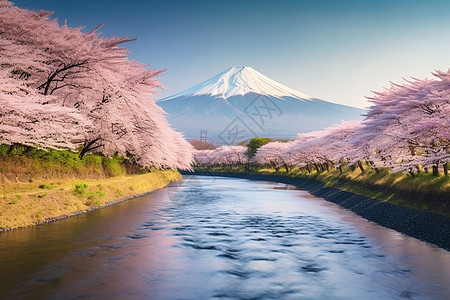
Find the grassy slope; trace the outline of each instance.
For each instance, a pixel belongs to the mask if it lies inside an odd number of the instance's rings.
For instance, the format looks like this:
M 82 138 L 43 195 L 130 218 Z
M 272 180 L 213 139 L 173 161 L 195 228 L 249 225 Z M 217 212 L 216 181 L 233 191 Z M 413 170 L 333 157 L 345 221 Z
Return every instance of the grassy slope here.
M 46 151 L 18 145 L 12 147 L 5 145 L 0 145 L 0 228 L 14 228 L 32 225 L 46 220 L 102 206 L 118 199 L 147 192 L 164 186 L 170 182 L 181 179 L 181 175 L 176 171 L 165 171 L 142 169 L 121 157 L 110 158 L 99 155 L 86 155 L 81 161 L 78 157 L 78 153 L 53 150 Z
M 173 181 L 181 179 L 181 175 L 176 171 L 171 170 L 165 171 L 154 170 L 150 173 L 135 175 L 124 175 L 107 178 L 82 180 L 81 179 L 43 180 L 37 180 L 31 183 L 14 183 L 2 186 L 0 190 L 0 227 L 9 228 L 14 228 L 28 226 L 47 219 L 72 214 L 79 211 L 84 211 L 97 206 L 102 206 L 118 199 L 151 191 L 162 187 Z
M 298 169 L 294 169 L 287 174 L 285 170 L 281 169 L 277 172 L 273 169 L 260 169 L 248 171 L 241 167 L 232 169 L 224 168 L 196 168 L 196 170 L 203 171 L 226 172 L 234 172 L 252 174 L 257 174 L 276 175 L 307 178 L 324 182 L 326 187 L 332 187 L 336 188 L 383 201 L 387 201 L 393 204 L 450 217 L 450 176 L 445 176 L 433 177 L 431 173 L 426 174 L 422 173 L 413 178 L 410 174 L 392 173 L 387 169 L 380 170 L 379 174 L 369 169 L 362 173 L 359 168 L 355 170 L 345 167 L 342 176 L 337 169 L 332 169 L 319 173 L 315 171 L 309 174 Z
M 93 178 L 97 179 L 120 175 L 138 173 L 146 170 L 140 170 L 122 157 L 117 156 L 110 158 L 98 155 L 86 155 L 83 159 L 79 159 L 78 154 L 70 151 L 52 150 L 46 151 L 30 147 L 20 146 L 11 147 L 7 145 L 0 145 L 0 184 L 7 184 L 11 182 L 32 182 L 36 179 Z

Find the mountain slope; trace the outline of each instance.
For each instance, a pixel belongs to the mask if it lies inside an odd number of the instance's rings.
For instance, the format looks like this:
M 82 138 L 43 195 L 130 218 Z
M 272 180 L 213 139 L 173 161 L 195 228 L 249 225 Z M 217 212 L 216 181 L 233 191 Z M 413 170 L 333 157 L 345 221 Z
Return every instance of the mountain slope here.
M 202 128 L 208 130 L 208 140 L 220 144 L 233 144 L 241 140 L 257 136 L 263 136 L 279 138 L 295 138 L 297 133 L 321 129 L 344 120 L 362 119 L 362 114 L 364 110 L 325 101 L 307 95 L 283 85 L 269 78 L 249 67 L 233 67 L 185 91 L 163 99 L 157 102 L 169 114 L 168 119 L 171 124 L 184 133 L 188 139 L 198 139 Z

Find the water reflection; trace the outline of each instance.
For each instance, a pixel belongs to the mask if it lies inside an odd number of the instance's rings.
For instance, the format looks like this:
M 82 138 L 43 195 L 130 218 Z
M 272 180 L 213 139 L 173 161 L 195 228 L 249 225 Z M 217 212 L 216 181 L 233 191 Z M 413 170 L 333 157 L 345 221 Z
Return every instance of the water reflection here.
M 125 202 L 108 208 L 47 225 L 0 234 L 0 298 L 37 298 L 60 299 L 90 298 L 123 299 L 404 299 L 445 299 L 450 293 L 450 253 L 367 221 L 330 203 L 283 184 L 227 178 L 214 178 L 193 176 L 142 198 Z

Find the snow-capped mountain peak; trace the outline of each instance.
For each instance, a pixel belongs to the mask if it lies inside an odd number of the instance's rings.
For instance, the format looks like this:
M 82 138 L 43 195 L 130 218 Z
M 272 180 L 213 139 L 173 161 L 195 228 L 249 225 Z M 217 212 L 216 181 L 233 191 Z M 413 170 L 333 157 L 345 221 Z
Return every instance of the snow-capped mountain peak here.
M 339 123 L 343 120 L 358 120 L 362 119 L 363 110 L 333 103 L 309 96 L 281 84 L 263 75 L 250 67 L 232 67 L 201 83 L 191 88 L 167 98 L 157 101 L 161 108 L 168 113 L 167 120 L 176 128 L 180 129 L 188 139 L 198 139 L 201 132 L 207 131 L 207 140 L 219 144 L 235 144 L 239 141 L 257 136 L 262 136 L 280 138 L 294 138 L 300 132 L 308 132 L 320 130 L 333 124 Z
M 218 97 L 226 99 L 233 96 L 244 95 L 250 93 L 254 93 L 277 97 L 291 97 L 306 100 L 310 100 L 314 98 L 290 88 L 267 77 L 252 68 L 247 66 L 242 67 L 232 67 L 197 85 L 184 91 L 169 97 L 162 99 L 161 101 L 182 97 L 182 98 L 194 96 L 207 95 Z

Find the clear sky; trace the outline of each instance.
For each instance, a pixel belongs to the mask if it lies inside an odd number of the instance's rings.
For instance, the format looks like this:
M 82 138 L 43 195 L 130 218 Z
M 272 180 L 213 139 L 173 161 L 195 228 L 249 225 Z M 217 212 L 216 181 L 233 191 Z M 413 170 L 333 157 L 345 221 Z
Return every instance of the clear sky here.
M 54 16 L 63 22 L 66 18 L 70 27 L 86 26 L 86 30 L 106 22 L 100 31 L 107 37 L 115 35 L 137 37 L 137 41 L 125 44 L 133 54 L 132 58 L 158 69 L 169 69 L 159 78 L 167 90 L 161 92 L 161 96 L 168 96 L 186 89 L 207 79 L 231 66 L 250 66 L 272 79 L 309 95 L 333 102 L 360 107 L 368 106 L 364 96 L 371 95 L 370 90 L 379 90 L 389 85 L 389 81 L 400 82 L 402 77 L 429 77 L 434 69 L 447 69 L 450 65 L 450 0 L 357 0 L 353 1 L 325 0 L 294 1 L 240 0 L 191 0 L 187 1 L 165 0 L 126 0 L 82 0 L 72 1 L 50 0 L 11 0 L 18 6 L 36 10 L 43 9 L 55 11 Z

